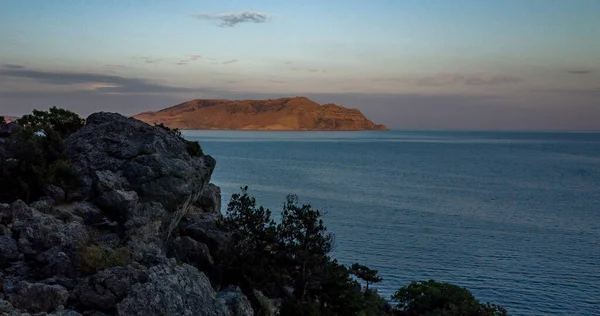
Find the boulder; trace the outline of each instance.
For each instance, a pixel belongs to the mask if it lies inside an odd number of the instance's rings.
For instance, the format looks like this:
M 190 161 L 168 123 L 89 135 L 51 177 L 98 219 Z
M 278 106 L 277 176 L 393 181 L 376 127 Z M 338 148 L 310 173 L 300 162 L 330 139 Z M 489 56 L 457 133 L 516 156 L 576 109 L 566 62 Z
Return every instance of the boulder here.
M 17 245 L 14 239 L 9 236 L 4 235 L 0 237 L 0 264 L 2 264 L 13 261 L 20 260 L 21 254 L 19 253 Z
M 139 283 L 133 286 L 128 296 L 117 305 L 117 315 L 187 315 L 210 316 L 229 316 L 229 310 L 223 301 L 218 299 L 207 277 L 195 268 L 187 264 L 177 265 L 172 260 L 155 266 L 149 269 L 149 277 L 147 283 Z
M 243 294 L 240 288 L 236 286 L 230 286 L 224 290 L 217 293 L 217 298 L 224 300 L 230 311 L 230 315 L 235 316 L 253 316 L 254 314 L 251 304 L 247 297 Z
M 107 311 L 112 308 L 128 294 L 134 284 L 146 282 L 148 277 L 148 273 L 146 268 L 138 264 L 132 264 L 125 267 L 111 267 L 99 272 L 83 281 L 75 289 L 74 294 L 80 305 L 90 309 L 103 310 Z
M 173 212 L 191 196 L 198 194 L 208 182 L 215 166 L 215 161 L 211 156 L 193 157 L 188 153 L 187 144 L 177 136 L 162 129 L 154 127 L 137 120 L 114 113 L 99 112 L 89 116 L 84 127 L 67 139 L 67 151 L 72 160 L 74 168 L 79 171 L 92 187 L 87 188 L 88 194 L 92 197 L 94 189 L 107 190 L 104 179 L 98 176 L 97 172 L 112 172 L 125 180 L 121 181 L 121 188 L 135 191 L 143 201 L 156 201 L 162 203 L 168 211 Z
M 219 227 L 218 223 L 221 217 L 220 213 L 197 213 L 191 214 L 182 220 L 179 226 L 179 234 L 182 236 L 188 236 L 195 240 L 203 243 L 207 245 L 213 258 L 217 258 L 226 252 L 231 242 L 230 234 L 226 231 Z
M 65 197 L 66 197 L 65 191 L 61 188 L 55 185 L 48 185 L 43 188 L 43 191 L 46 195 L 47 196 L 52 199 L 57 203 L 61 203 L 65 201 Z
M 22 280 L 14 289 L 14 293 L 9 296 L 9 300 L 14 307 L 20 309 L 25 309 L 30 312 L 51 312 L 60 308 L 65 305 L 69 297 L 68 291 L 63 287 L 59 285 L 48 285 L 40 283 L 30 283 Z
M 174 258 L 179 261 L 198 267 L 201 270 L 209 268 L 215 264 L 207 246 L 187 236 L 177 237 L 169 243 L 168 248 L 167 255 Z
M 12 224 L 12 231 L 18 238 L 16 242 L 20 252 L 28 256 L 35 256 L 39 253 L 49 249 L 55 246 L 59 246 L 63 249 L 75 249 L 76 245 L 87 240 L 88 236 L 88 232 L 84 225 L 79 221 L 64 222 L 51 215 L 42 213 L 37 209 L 29 207 L 23 202 L 19 200 L 11 204 L 10 208 L 1 211 L 3 219 Z

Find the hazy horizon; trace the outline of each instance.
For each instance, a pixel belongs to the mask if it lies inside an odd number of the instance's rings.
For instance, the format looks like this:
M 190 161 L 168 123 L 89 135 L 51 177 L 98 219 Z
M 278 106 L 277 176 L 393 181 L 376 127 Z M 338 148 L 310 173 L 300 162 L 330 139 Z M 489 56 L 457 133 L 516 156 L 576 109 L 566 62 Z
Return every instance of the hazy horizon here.
M 591 0 L 571 1 L 549 0 L 507 1 L 404 1 L 310 0 L 294 3 L 265 1 L 179 1 L 175 3 L 154 0 L 106 1 L 22 1 L 6 0 L 0 6 L 0 115 L 20 116 L 33 110 L 56 106 L 70 109 L 84 116 L 97 111 L 111 111 L 129 115 L 164 108 L 196 98 L 253 99 L 305 96 L 319 103 L 334 103 L 361 110 L 370 120 L 393 129 L 412 130 L 600 130 L 600 19 L 600 2 Z

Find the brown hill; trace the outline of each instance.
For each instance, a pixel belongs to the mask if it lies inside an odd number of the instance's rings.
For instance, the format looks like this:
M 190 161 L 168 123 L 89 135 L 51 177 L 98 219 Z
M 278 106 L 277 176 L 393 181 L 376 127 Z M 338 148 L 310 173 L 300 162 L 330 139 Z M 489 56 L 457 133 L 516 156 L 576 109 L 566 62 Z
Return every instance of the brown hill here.
M 349 109 L 339 105 L 331 104 L 320 105 L 304 97 L 295 97 L 270 100 L 241 100 L 197 99 L 155 112 L 144 112 L 133 117 L 151 124 L 163 124 L 169 127 L 182 129 L 243 130 L 388 130 L 384 125 L 377 125 L 370 121 L 358 109 Z

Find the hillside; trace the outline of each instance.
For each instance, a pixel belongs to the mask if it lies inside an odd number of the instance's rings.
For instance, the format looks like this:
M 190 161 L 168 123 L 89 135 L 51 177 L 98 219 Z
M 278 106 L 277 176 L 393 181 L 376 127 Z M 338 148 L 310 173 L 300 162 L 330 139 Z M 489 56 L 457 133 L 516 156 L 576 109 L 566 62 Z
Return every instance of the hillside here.
M 0 117 L 3 117 L 6 123 L 8 123 L 14 121 L 18 119 L 18 117 L 8 116 L 6 116 L 0 115 Z
M 133 117 L 148 123 L 161 123 L 171 128 L 187 129 L 238 130 L 388 130 L 384 125 L 377 125 L 368 119 L 358 109 L 350 109 L 334 104 L 321 105 L 304 97 L 269 99 L 270 100 L 239 100 L 199 99 L 190 101 L 158 111 L 141 113 Z

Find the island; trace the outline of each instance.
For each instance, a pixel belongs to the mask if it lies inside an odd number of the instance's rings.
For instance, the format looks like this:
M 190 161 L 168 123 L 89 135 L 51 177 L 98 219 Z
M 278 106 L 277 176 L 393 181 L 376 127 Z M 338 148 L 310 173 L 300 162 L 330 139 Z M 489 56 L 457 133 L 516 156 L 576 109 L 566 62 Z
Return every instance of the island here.
M 158 111 L 140 113 L 132 117 L 150 124 L 162 124 L 167 127 L 185 130 L 317 130 L 326 131 L 387 130 L 387 126 L 376 124 L 369 120 L 357 109 L 351 109 L 335 104 L 319 104 L 305 97 L 258 100 L 197 99 L 183 103 Z

